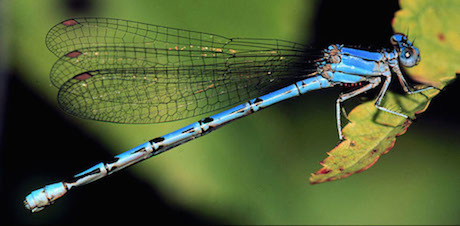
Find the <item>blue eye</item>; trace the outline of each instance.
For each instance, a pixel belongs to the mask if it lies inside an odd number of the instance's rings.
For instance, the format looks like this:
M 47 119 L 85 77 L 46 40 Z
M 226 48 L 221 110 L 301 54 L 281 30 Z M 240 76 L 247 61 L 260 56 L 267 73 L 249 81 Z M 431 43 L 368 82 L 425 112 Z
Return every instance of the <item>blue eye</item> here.
M 420 58 L 418 52 L 413 48 L 409 48 L 405 47 L 407 48 L 403 48 L 399 55 L 400 61 L 401 64 L 406 67 L 412 67 L 416 65 L 420 60 Z

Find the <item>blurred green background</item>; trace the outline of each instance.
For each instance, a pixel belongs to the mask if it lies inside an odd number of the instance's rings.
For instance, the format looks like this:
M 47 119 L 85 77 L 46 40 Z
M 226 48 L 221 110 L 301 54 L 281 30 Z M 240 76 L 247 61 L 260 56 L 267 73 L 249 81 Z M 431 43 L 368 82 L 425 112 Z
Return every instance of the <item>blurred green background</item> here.
M 178 1 L 174 0 L 98 1 L 21 0 L 1 2 L 1 8 L 2 72 L 1 150 L 1 218 L 8 223 L 32 224 L 94 222 L 112 223 L 157 221 L 229 224 L 460 224 L 458 187 L 460 186 L 459 121 L 455 107 L 459 93 L 458 84 L 454 83 L 442 94 L 435 98 L 430 108 L 411 126 L 406 134 L 398 138 L 395 147 L 368 170 L 342 180 L 316 185 L 308 184 L 309 174 L 321 168 L 318 162 L 324 159 L 338 141 L 335 123 L 335 101 L 340 90 L 319 91 L 279 104 L 249 117 L 236 121 L 213 133 L 95 183 L 75 190 L 39 214 L 30 214 L 22 207 L 22 199 L 32 190 L 73 175 L 101 161 L 151 139 L 180 128 L 205 116 L 175 122 L 151 125 L 125 125 L 77 119 L 60 111 L 56 99 L 57 91 L 48 80 L 49 71 L 57 59 L 45 46 L 44 39 L 48 30 L 59 21 L 78 16 L 93 16 L 119 18 L 173 27 L 219 34 L 229 37 L 254 37 L 283 39 L 315 45 L 339 43 L 380 46 L 387 45 L 392 32 L 390 24 L 392 16 L 399 6 L 396 1 L 383 1 L 378 4 L 372 1 L 310 1 L 294 0 L 272 1 Z

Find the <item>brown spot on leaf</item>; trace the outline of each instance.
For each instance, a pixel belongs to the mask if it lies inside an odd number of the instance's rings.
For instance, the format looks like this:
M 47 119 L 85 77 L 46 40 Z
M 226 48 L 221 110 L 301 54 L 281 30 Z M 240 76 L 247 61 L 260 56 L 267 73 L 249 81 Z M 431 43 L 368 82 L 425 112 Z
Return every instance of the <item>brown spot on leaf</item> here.
M 315 173 L 317 174 L 327 174 L 331 172 L 332 170 L 325 168 L 324 168 L 320 169 L 320 170 Z
M 357 144 L 356 143 L 355 141 L 351 141 L 350 144 L 351 147 L 353 147 Z
M 443 33 L 438 33 L 438 36 L 437 36 L 440 41 L 443 42 L 445 41 L 445 37 Z

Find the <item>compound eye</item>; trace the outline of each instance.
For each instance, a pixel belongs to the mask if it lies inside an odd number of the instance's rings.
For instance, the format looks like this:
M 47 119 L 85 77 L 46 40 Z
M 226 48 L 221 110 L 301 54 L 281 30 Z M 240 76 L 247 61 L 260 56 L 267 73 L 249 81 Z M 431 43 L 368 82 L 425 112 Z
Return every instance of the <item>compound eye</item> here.
M 407 67 L 411 67 L 416 65 L 418 62 L 418 57 L 416 51 L 412 48 L 405 48 L 401 51 L 400 56 L 400 60 L 401 64 Z

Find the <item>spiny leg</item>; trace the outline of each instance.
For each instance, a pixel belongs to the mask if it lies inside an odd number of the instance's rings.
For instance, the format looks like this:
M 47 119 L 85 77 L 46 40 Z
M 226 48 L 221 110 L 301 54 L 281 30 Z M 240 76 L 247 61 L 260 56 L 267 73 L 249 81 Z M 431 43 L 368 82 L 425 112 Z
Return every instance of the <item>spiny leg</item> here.
M 391 81 L 391 73 L 387 73 L 383 76 L 385 76 L 385 80 L 382 88 L 376 100 L 375 104 L 374 104 L 377 109 L 396 115 L 406 118 L 409 118 L 409 116 L 401 113 L 390 110 L 381 106 L 381 102 L 384 97 L 387 90 Z
M 399 65 L 395 64 L 397 65 L 392 66 L 392 70 L 394 71 L 397 76 L 404 91 L 408 94 L 413 94 L 421 92 L 432 89 L 435 89 L 440 90 L 440 89 L 436 87 L 430 86 L 424 88 L 413 90 L 412 89 L 412 88 L 405 79 L 403 75 L 399 66 Z
M 363 86 L 357 89 L 347 93 L 340 94 L 339 97 L 336 102 L 336 115 L 337 125 L 339 137 L 340 140 L 343 140 L 343 137 L 341 123 L 341 114 L 342 110 L 343 112 L 346 117 L 346 113 L 345 110 L 341 107 L 341 103 L 349 99 L 358 95 L 374 88 L 379 85 L 381 81 L 380 77 L 371 77 L 366 80 L 369 84 Z

